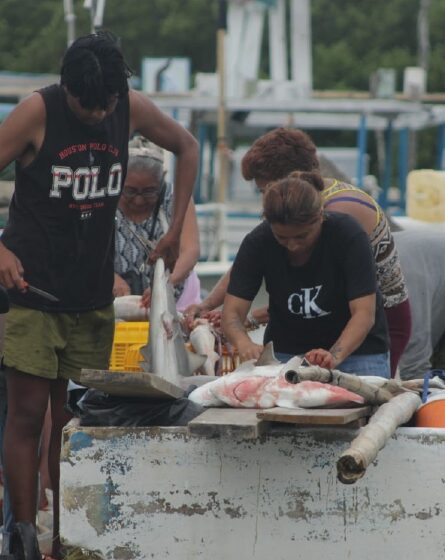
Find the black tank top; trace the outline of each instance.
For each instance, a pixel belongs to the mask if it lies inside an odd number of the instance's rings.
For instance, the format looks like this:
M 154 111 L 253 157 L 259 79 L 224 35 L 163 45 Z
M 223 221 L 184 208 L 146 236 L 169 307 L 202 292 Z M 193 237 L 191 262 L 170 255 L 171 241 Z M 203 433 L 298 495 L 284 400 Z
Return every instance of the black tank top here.
M 112 302 L 115 213 L 127 168 L 129 131 L 129 105 L 128 96 L 118 102 L 116 110 L 97 126 L 87 126 L 80 122 L 68 107 L 64 90 L 58 84 L 40 90 L 46 109 L 46 128 L 43 144 L 35 159 L 26 168 L 16 163 L 15 191 L 10 205 L 8 222 L 1 240 L 23 263 L 25 280 L 30 284 L 54 294 L 61 302 L 53 303 L 29 292 L 25 294 L 14 290 L 10 291 L 11 301 L 16 304 L 45 311 L 68 312 L 81 312 L 105 307 Z

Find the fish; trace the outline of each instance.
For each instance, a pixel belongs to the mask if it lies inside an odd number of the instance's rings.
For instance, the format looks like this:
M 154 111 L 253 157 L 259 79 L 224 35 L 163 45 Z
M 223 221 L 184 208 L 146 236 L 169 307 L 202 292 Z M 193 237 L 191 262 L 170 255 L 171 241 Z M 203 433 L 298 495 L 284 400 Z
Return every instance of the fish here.
M 290 383 L 286 380 L 285 375 L 288 370 L 298 368 L 301 364 L 301 358 L 294 357 L 284 364 L 275 359 L 273 352 L 273 346 L 269 343 L 258 361 L 250 360 L 243 363 L 233 372 L 196 388 L 189 394 L 188 398 L 197 404 L 208 407 L 228 406 L 238 408 L 265 408 L 280 407 L 293 409 L 298 408 L 337 407 L 352 404 L 364 404 L 364 398 L 343 388 L 324 383 L 309 381 L 304 381 L 296 384 Z
M 143 322 L 148 320 L 149 310 L 146 308 L 141 306 L 141 302 L 142 296 L 138 295 L 127 295 L 125 296 L 116 297 L 114 301 L 114 305 L 115 319 L 123 321 L 139 321 Z
M 202 374 L 211 376 L 215 374 L 215 364 L 220 359 L 220 355 L 215 350 L 215 344 L 216 338 L 212 331 L 209 322 L 200 318 L 190 333 L 189 340 L 193 347 L 196 353 L 206 356 L 206 360 L 199 370 Z
M 203 365 L 207 357 L 192 352 L 186 349 L 184 342 L 180 321 L 176 308 L 172 284 L 169 279 L 169 272 L 165 268 L 164 262 L 160 257 L 156 262 L 153 275 L 151 304 L 149 316 L 150 329 L 148 343 L 139 350 L 145 360 L 140 363 L 143 370 L 159 376 L 180 387 L 181 376 L 190 376 Z

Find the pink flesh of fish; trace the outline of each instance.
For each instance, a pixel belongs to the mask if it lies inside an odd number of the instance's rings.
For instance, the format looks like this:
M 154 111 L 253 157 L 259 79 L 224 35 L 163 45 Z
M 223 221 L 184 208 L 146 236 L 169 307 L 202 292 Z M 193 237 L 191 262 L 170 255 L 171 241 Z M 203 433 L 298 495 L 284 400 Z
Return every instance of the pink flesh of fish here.
M 207 396 L 209 403 L 212 395 L 218 400 L 232 407 L 243 408 L 269 408 L 277 406 L 292 408 L 300 407 L 305 408 L 329 406 L 340 406 L 352 403 L 363 404 L 364 400 L 361 396 L 339 387 L 317 382 L 307 381 L 296 384 L 289 384 L 283 376 L 270 377 L 254 376 L 249 376 L 232 380 L 228 377 L 226 383 L 210 384 L 207 388 Z M 206 406 L 216 406 L 210 404 Z

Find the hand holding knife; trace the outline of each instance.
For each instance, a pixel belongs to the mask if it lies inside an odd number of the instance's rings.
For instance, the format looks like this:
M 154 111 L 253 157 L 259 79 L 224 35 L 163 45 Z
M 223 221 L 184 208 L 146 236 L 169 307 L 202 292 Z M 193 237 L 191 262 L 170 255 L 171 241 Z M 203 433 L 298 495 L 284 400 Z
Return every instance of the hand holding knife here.
M 23 287 L 25 291 L 28 291 L 40 296 L 50 301 L 55 302 L 59 302 L 60 300 L 56 296 L 34 286 L 25 281 L 23 281 Z

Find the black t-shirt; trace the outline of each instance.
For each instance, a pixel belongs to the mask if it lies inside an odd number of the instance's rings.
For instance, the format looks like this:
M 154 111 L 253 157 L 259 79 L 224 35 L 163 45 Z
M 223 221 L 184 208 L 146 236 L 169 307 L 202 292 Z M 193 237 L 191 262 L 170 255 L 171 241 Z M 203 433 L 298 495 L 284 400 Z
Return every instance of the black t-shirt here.
M 113 300 L 112 290 L 114 278 L 114 226 L 116 209 L 127 169 L 129 128 L 129 106 L 128 95 L 120 99 L 114 112 L 108 116 L 97 126 L 85 126 L 68 107 L 65 92 L 61 86 L 53 85 L 40 91 L 46 107 L 46 125 L 43 143 L 35 159 L 26 167 L 16 164 L 16 185 L 9 212 L 9 220 L 1 239 L 5 246 L 15 253 L 23 264 L 25 280 L 30 284 L 51 293 L 60 299 L 60 303 L 53 303 L 29 292 L 24 294 L 10 290 L 12 303 L 45 311 L 78 312 L 96 309 L 109 305 Z
M 277 242 L 268 223 L 264 222 L 258 226 L 243 240 L 233 265 L 228 290 L 229 294 L 250 301 L 254 299 L 264 278 L 269 298 L 269 322 L 265 335 L 265 343 L 272 340 L 276 351 L 291 354 L 301 354 L 318 347 L 329 349 L 335 342 L 351 317 L 349 307 L 350 301 L 376 292 L 375 266 L 367 234 L 352 217 L 338 213 L 327 213 L 323 223 L 320 237 L 307 263 L 301 266 L 294 266 L 289 263 L 286 249 Z M 377 290 L 375 324 L 363 342 L 353 354 L 374 354 L 386 352 L 388 348 L 387 326 L 380 294 Z

